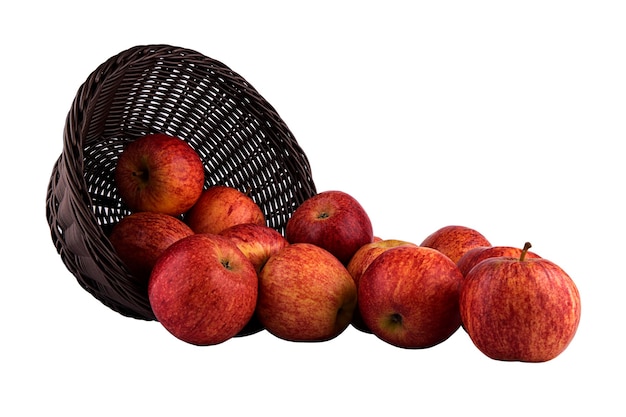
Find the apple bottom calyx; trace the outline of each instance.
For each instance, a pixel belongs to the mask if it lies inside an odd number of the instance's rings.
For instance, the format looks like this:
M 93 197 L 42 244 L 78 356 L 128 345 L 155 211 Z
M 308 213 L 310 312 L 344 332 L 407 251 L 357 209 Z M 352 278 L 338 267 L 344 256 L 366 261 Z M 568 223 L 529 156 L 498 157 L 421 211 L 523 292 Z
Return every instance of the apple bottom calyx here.
M 149 178 L 149 172 L 146 170 L 142 170 L 140 171 L 134 171 L 132 172 L 132 176 L 137 177 L 142 181 L 144 182 L 148 182 Z
M 402 326 L 403 318 L 399 313 L 392 313 L 388 318 L 388 324 L 391 326 Z

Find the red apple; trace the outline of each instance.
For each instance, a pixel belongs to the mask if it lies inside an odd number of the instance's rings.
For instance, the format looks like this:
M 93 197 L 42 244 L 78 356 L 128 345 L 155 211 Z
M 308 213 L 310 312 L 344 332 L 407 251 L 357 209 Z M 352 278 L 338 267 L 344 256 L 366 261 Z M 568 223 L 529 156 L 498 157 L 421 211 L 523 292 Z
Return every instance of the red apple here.
M 329 252 L 312 244 L 302 243 L 288 245 L 268 260 L 260 274 L 257 314 L 261 322 L 270 333 L 282 339 L 293 341 L 308 341 L 313 342 L 333 339 L 345 330 L 350 323 L 356 304 L 356 288 L 353 280 L 344 265 Z
M 521 248 L 506 246 L 485 246 L 483 247 L 476 247 L 469 250 L 461 257 L 457 263 L 457 265 L 464 276 L 477 264 L 483 260 L 493 257 L 514 257 L 519 258 L 522 252 Z M 528 258 L 537 258 L 540 256 L 532 252 L 528 251 L 525 256 Z
M 185 237 L 192 235 L 193 231 L 181 220 L 172 216 L 160 213 L 146 212 L 135 212 L 121 219 L 112 229 L 109 239 L 118 256 L 141 285 L 147 288 L 148 280 L 153 267 L 157 259 L 165 249 L 175 242 Z
M 125 147 L 120 155 L 115 168 L 114 177 L 121 199 L 131 211 L 146 211 L 157 212 L 177 216 L 187 211 L 198 200 L 204 185 L 204 166 L 199 156 L 191 146 L 181 139 L 163 134 L 152 134 L 140 138 L 130 143 Z
M 437 250 L 418 246 L 405 245 L 389 249 L 375 258 L 360 278 L 358 289 L 358 305 L 364 322 L 374 335 L 386 342 L 402 348 L 427 348 L 438 344 L 449 338 L 461 325 L 458 303 L 459 289 L 462 276 L 456 265 L 446 256 Z
M 221 343 L 234 336 L 243 329 L 254 313 L 258 291 L 258 278 L 253 265 L 231 240 L 223 236 L 208 234 L 196 234 L 180 240 L 167 248 L 157 261 L 150 276 L 148 291 L 149 301 L 156 318 L 169 332 L 182 341 L 196 345 L 213 345 Z
M 465 252 L 475 247 L 486 246 L 492 246 L 490 242 L 479 232 L 468 227 L 456 225 L 451 225 L 439 229 L 424 239 L 420 246 L 432 248 L 437 250 L 443 253 L 456 263 Z
M 289 244 L 286 238 L 278 231 L 268 226 L 254 223 L 242 223 L 230 227 L 220 232 L 220 235 L 230 238 L 255 266 L 255 270 L 259 273 L 271 255 L 276 253 Z
M 362 246 L 373 241 L 373 230 L 369 216 L 357 200 L 345 192 L 337 191 L 327 191 L 315 195 L 304 201 L 293 213 L 287 223 L 285 233 L 287 240 L 291 243 L 310 243 L 327 250 L 340 260 L 344 265 L 348 263 L 354 253 Z
M 354 280 L 358 291 L 359 282 L 360 278 L 367 268 L 376 257 L 387 250 L 395 247 L 407 245 L 417 246 L 415 244 L 403 240 L 393 239 L 375 239 L 373 242 L 363 245 L 353 256 L 347 266 L 348 271 Z M 371 333 L 363 321 L 358 306 L 358 299 L 357 306 L 353 315 L 352 324 L 357 329 L 367 333 Z
M 480 351 L 492 359 L 505 361 L 542 362 L 548 361 L 560 355 L 569 345 L 575 334 L 580 320 L 581 310 L 580 296 L 577 288 L 573 281 L 562 268 L 545 258 L 529 258 L 525 256 L 531 244 L 526 244 L 520 258 L 502 257 L 495 257 L 484 260 L 472 268 L 463 281 L 460 294 L 460 311 L 464 326 L 472 341 Z
M 276 230 L 268 226 L 251 223 L 244 223 L 229 227 L 219 234 L 231 239 L 253 264 L 258 275 L 270 257 L 288 245 L 288 243 L 284 236 Z M 239 332 L 237 336 L 244 336 L 256 333 L 264 329 L 256 313 L 244 328 Z
M 238 224 L 251 223 L 262 225 L 266 224 L 264 214 L 261 209 L 251 197 L 235 188 L 222 185 L 214 185 L 204 191 L 194 206 L 189 210 L 185 216 L 186 223 L 197 233 L 210 233 L 217 234 L 230 227 Z

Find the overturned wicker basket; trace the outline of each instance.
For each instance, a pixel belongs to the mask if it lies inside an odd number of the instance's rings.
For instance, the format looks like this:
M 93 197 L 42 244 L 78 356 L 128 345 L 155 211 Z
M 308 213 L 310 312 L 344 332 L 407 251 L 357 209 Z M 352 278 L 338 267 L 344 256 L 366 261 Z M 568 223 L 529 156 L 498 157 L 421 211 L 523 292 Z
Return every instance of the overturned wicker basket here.
M 192 50 L 166 45 L 136 46 L 113 56 L 97 68 L 79 89 L 66 119 L 63 150 L 53 169 L 47 192 L 47 218 L 55 246 L 63 261 L 82 287 L 105 305 L 123 315 L 146 320 L 154 320 L 145 289 L 138 286 L 114 251 L 107 237 L 112 226 L 129 213 L 120 201 L 113 179 L 115 163 L 125 144 L 145 134 L 159 132 L 177 136 L 187 141 L 203 158 L 206 176 L 205 186 L 220 184 L 232 186 L 249 193 L 265 213 L 268 225 L 282 232 L 288 219 L 297 206 L 316 192 L 308 160 L 292 134 L 271 105 L 242 77 L 223 64 Z

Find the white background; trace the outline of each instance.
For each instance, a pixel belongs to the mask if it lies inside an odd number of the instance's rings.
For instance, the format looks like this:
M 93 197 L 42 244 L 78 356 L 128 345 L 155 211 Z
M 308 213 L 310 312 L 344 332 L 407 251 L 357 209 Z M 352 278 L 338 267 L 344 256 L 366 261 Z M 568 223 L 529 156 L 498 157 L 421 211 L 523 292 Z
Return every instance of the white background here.
M 624 157 L 626 77 L 626 13 L 619 1 L 449 1 L 433 2 L 365 1 L 267 2 L 113 1 L 101 2 L 33 1 L 2 3 L 1 90 L 3 267 L 0 290 L 2 415 L 134 416 L 151 415 L 521 415 L 624 415 L 623 301 L 624 279 Z M 54 250 L 45 218 L 45 193 L 53 163 L 61 152 L 63 123 L 77 88 L 100 63 L 130 46 L 160 42 L 190 48 L 223 62 L 246 78 L 277 109 L 309 156 L 318 190 L 339 189 L 354 195 L 370 214 L 377 236 L 421 242 L 431 232 L 450 223 L 479 229 L 493 244 L 519 246 L 531 240 L 534 251 L 564 267 L 578 285 L 584 308 L 578 333 L 566 352 L 544 364 L 505 363 L 489 359 L 477 350 L 462 330 L 440 345 L 424 350 L 402 350 L 351 328 L 332 341 L 313 344 L 281 341 L 265 332 L 210 347 L 196 347 L 179 342 L 156 323 L 125 318 L 102 305 L 79 287 Z

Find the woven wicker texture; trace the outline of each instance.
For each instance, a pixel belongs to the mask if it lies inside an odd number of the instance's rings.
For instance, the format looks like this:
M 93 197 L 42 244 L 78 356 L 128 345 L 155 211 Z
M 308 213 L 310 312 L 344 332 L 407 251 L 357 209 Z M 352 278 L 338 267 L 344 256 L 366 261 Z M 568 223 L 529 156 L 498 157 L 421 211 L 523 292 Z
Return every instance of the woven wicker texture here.
M 275 110 L 247 81 L 223 64 L 192 50 L 166 45 L 145 45 L 131 48 L 112 57 L 97 68 L 79 88 L 66 120 L 62 153 L 54 166 L 47 192 L 47 218 L 55 246 L 63 261 L 82 287 L 108 307 L 125 316 L 154 321 L 145 288 L 138 286 L 115 253 L 107 237 L 111 227 L 130 212 L 122 205 L 114 183 L 113 173 L 116 162 L 125 144 L 145 134 L 159 132 L 177 136 L 188 142 L 202 157 L 205 167 L 206 186 L 217 184 L 228 185 L 249 193 L 266 214 L 268 225 L 284 233 L 285 224 L 296 207 L 316 192 L 308 160 L 292 134 Z

